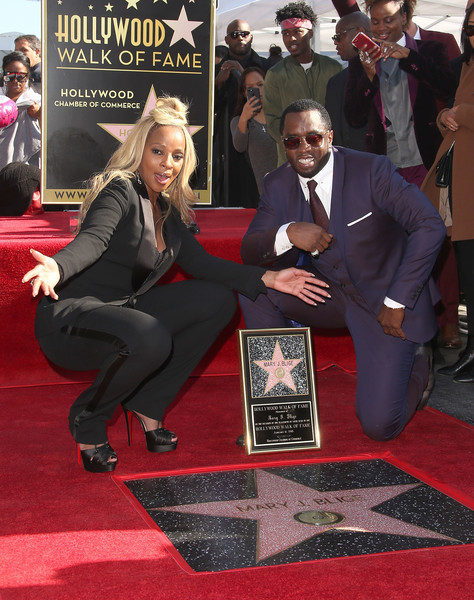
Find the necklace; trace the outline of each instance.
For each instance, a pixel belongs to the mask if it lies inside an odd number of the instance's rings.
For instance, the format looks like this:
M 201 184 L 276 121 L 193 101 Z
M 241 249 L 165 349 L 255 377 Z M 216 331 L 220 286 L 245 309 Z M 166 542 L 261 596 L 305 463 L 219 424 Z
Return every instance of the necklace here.
M 261 126 L 263 132 L 266 132 L 266 122 L 263 122 L 263 123 L 254 118 L 253 120 Z

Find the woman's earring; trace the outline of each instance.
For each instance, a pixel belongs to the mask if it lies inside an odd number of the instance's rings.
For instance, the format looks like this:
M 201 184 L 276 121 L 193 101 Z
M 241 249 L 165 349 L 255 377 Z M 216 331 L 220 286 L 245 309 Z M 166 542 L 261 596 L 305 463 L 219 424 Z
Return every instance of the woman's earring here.
M 143 185 L 143 183 L 141 179 L 140 175 L 138 171 L 136 171 L 136 179 L 139 186 Z

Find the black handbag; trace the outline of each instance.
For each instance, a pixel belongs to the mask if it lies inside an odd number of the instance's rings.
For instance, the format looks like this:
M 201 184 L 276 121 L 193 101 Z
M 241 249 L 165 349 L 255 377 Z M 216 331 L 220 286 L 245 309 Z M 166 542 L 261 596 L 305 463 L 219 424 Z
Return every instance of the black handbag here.
M 444 188 L 449 187 L 451 182 L 452 169 L 454 148 L 454 140 L 450 147 L 441 157 L 438 162 L 436 166 L 436 186 Z

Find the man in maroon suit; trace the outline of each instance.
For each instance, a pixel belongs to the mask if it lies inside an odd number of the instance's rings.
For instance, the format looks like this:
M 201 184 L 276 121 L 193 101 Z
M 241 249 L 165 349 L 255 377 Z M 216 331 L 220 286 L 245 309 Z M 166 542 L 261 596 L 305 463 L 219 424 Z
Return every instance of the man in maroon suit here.
M 356 398 L 356 412 L 365 433 L 371 438 L 382 441 L 395 438 L 428 398 L 430 369 L 423 344 L 432 338 L 436 331 L 432 293 L 428 280 L 446 230 L 438 213 L 420 190 L 401 177 L 387 157 L 332 146 L 332 131 L 330 118 L 325 108 L 312 100 L 299 100 L 287 107 L 281 119 L 281 131 L 288 161 L 264 178 L 261 202 L 242 242 L 241 255 L 245 264 L 270 265 L 277 271 L 287 266 L 303 265 L 329 284 L 330 299 L 313 306 L 271 290 L 254 302 L 239 298 L 248 328 L 287 327 L 294 321 L 308 326 L 349 329 L 355 346 L 358 374 Z

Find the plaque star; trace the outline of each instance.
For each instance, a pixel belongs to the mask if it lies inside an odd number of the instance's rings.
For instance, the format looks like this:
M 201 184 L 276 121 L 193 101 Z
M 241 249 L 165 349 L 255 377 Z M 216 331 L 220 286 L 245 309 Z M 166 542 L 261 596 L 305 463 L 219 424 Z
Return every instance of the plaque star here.
M 218 502 L 200 503 L 156 508 L 151 510 L 255 520 L 258 522 L 256 546 L 256 561 L 261 561 L 303 542 L 308 539 L 332 530 L 347 532 L 378 533 L 424 538 L 458 541 L 433 531 L 378 513 L 374 509 L 380 504 L 419 486 L 420 483 L 322 492 L 260 469 L 255 469 L 257 496 L 252 498 Z
M 174 20 L 162 19 L 168 26 L 174 30 L 172 39 L 170 44 L 170 48 L 172 46 L 182 39 L 186 41 L 195 48 L 194 38 L 192 34 L 193 30 L 203 23 L 202 21 L 189 21 L 187 15 L 184 5 L 183 4 L 178 20 Z
M 160 0 L 153 0 L 153 3 L 155 3 L 159 1 Z M 161 0 L 166 4 L 167 4 L 167 0 Z
M 295 392 L 297 391 L 291 372 L 301 361 L 303 359 L 284 359 L 279 342 L 277 339 L 274 350 L 272 360 L 254 360 L 253 362 L 268 373 L 268 378 L 265 389 L 265 394 L 275 387 L 279 383 L 283 383 Z
M 106 11 L 107 11 L 111 12 L 113 8 L 113 4 L 112 6 L 110 3 L 106 5 L 105 6 Z
M 135 124 L 124 124 L 116 123 L 112 124 L 98 123 L 96 124 L 114 137 L 122 144 Z M 147 115 L 156 104 L 157 98 L 153 85 L 152 85 L 143 111 L 141 117 L 141 118 Z M 191 136 L 203 128 L 203 126 L 188 126 L 187 129 Z
M 127 4 L 127 10 L 132 7 L 138 10 L 138 9 L 137 5 L 140 0 L 126 0 Z

